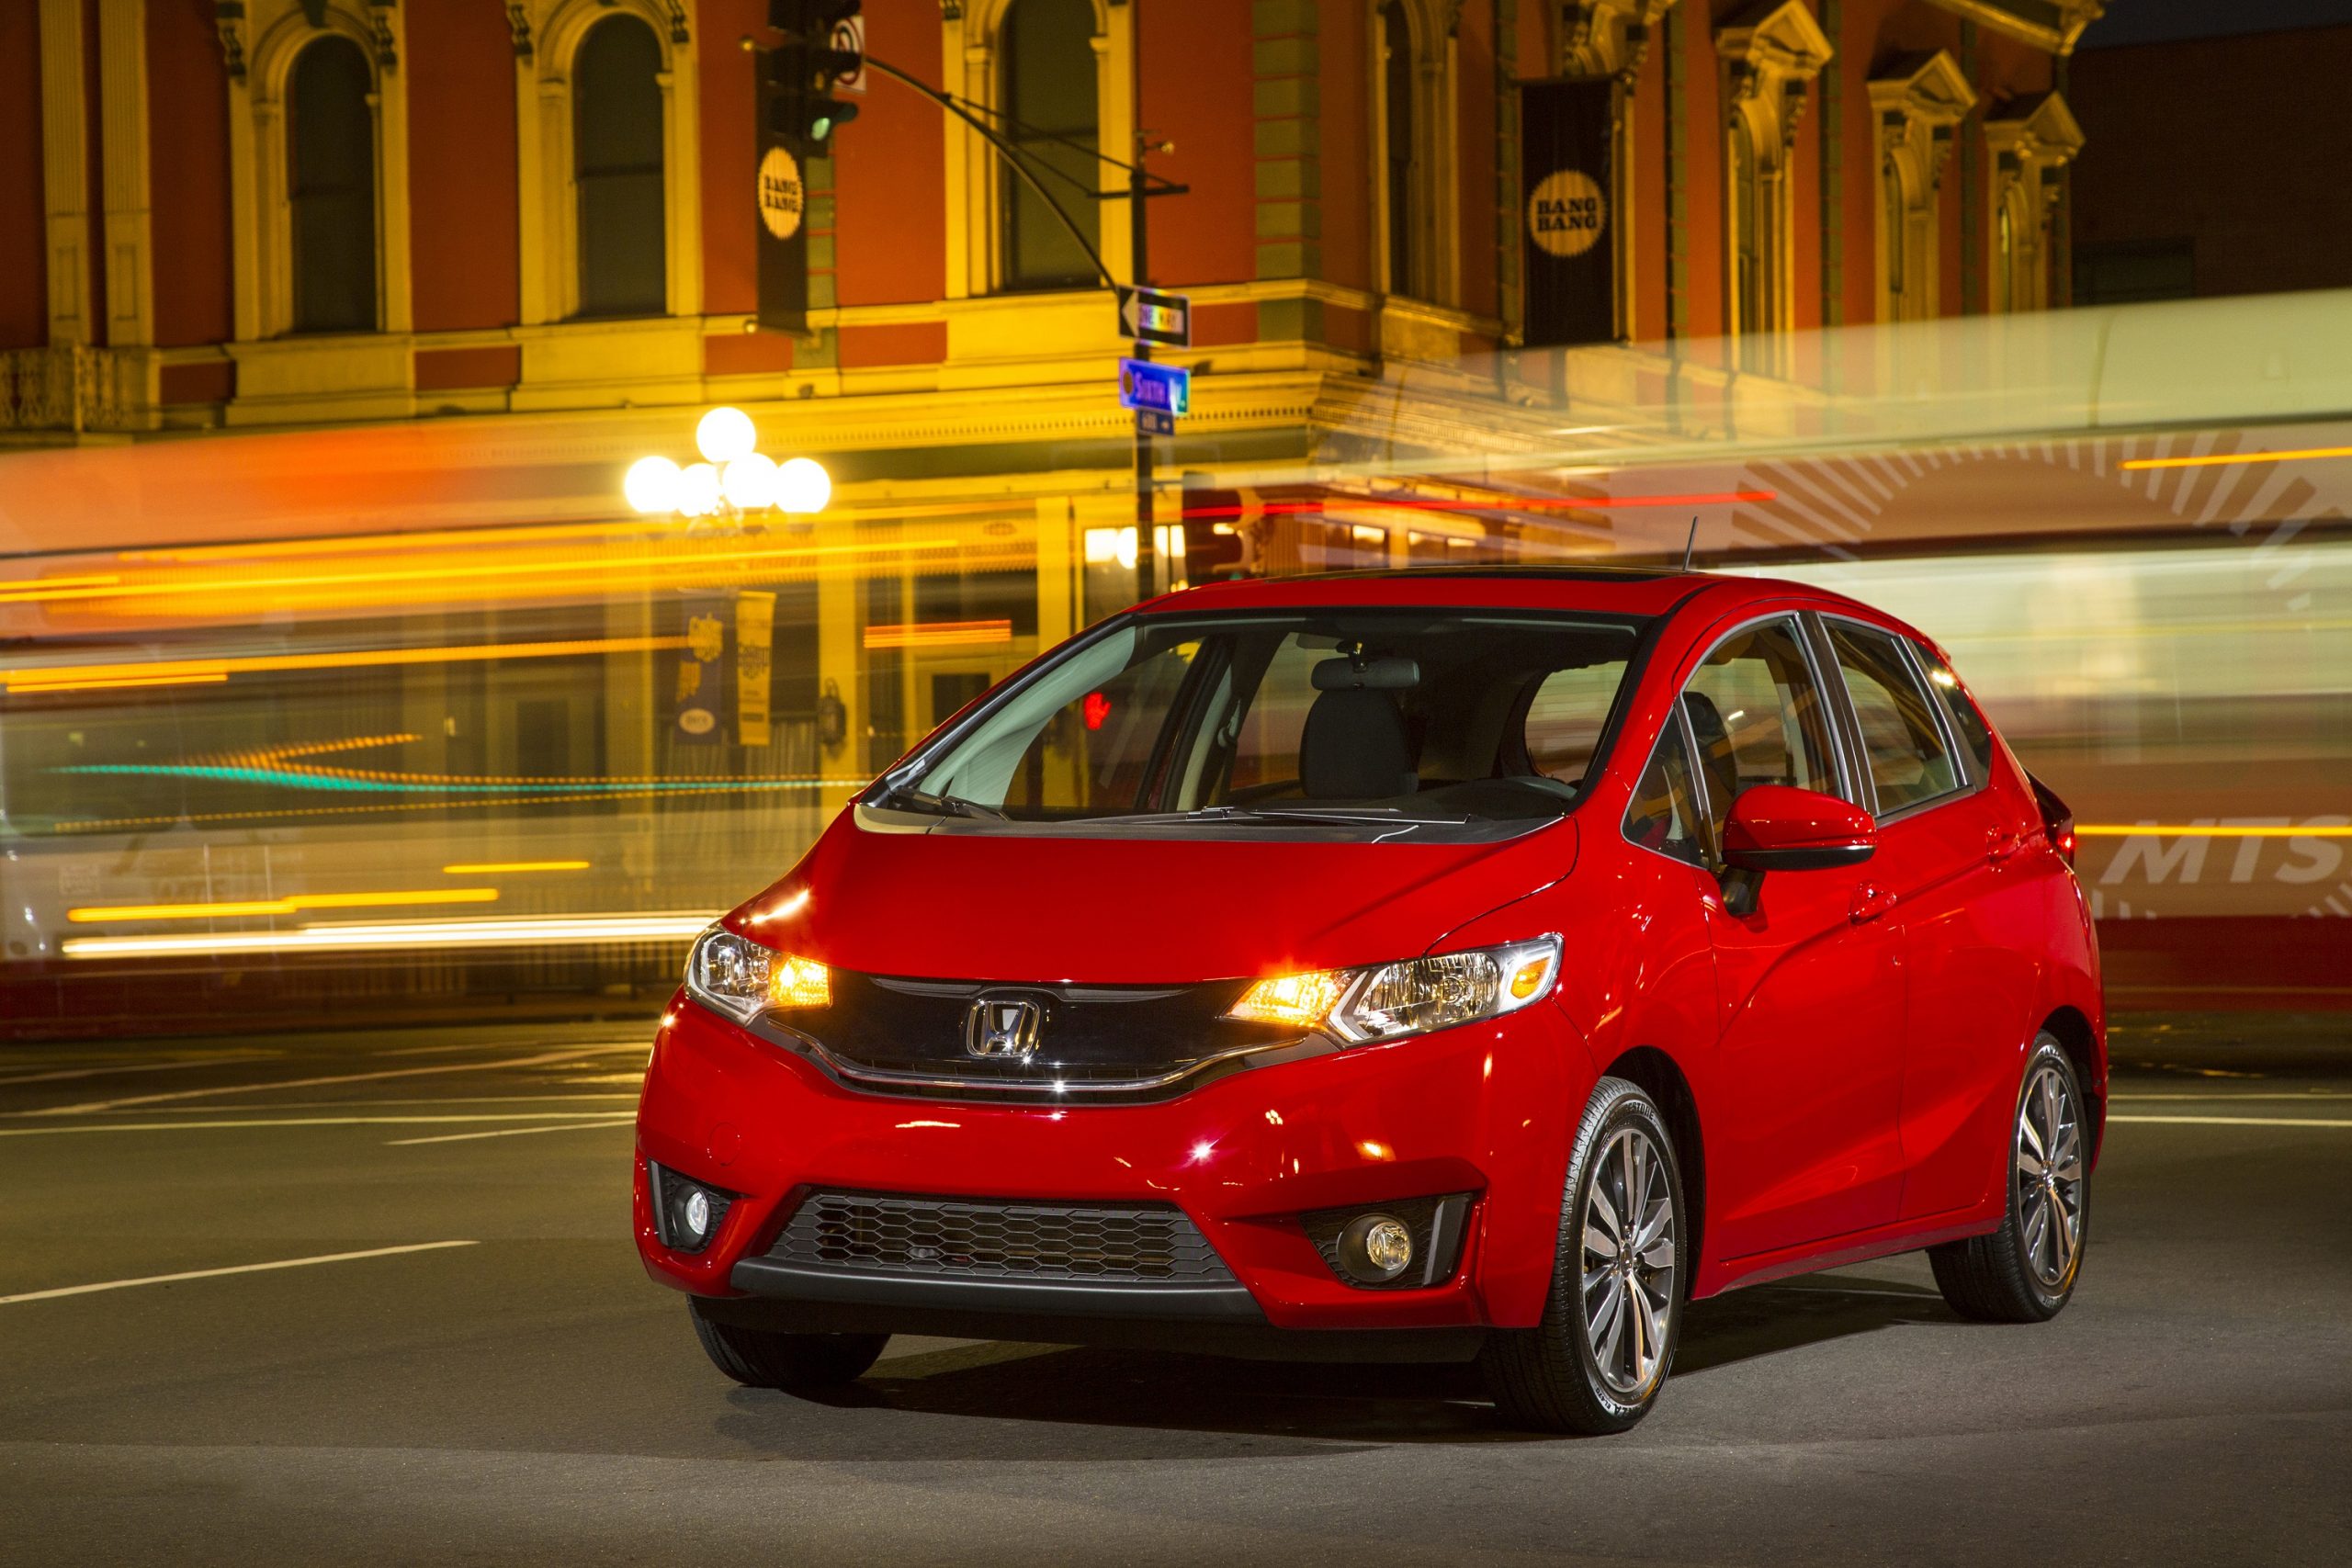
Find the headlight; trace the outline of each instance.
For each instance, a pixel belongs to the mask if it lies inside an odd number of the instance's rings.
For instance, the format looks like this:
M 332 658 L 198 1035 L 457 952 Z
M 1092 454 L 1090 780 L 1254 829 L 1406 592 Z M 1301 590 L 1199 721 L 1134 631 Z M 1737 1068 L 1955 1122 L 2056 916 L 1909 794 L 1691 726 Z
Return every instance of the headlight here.
M 1562 948 L 1561 937 L 1554 934 L 1521 942 L 1350 970 L 1307 972 L 1261 980 L 1247 991 L 1227 1016 L 1240 1021 L 1283 1024 L 1306 1030 L 1323 1029 L 1344 1045 L 1385 1041 L 1498 1016 L 1519 1010 L 1548 993 L 1557 974 Z
M 830 1004 L 830 978 L 826 966 L 812 960 L 784 954 L 715 924 L 697 938 L 688 956 L 684 984 L 691 998 L 745 1023 L 761 1012 L 791 1008 L 822 1007 Z

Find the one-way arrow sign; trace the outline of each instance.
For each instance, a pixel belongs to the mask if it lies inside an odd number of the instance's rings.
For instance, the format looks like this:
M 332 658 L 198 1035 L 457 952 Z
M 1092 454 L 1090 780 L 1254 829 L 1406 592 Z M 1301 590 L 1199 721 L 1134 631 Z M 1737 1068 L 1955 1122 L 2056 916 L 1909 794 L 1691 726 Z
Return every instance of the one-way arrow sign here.
M 1121 286 L 1116 288 L 1122 334 L 1134 342 L 1173 347 L 1191 346 L 1189 298 L 1142 288 Z

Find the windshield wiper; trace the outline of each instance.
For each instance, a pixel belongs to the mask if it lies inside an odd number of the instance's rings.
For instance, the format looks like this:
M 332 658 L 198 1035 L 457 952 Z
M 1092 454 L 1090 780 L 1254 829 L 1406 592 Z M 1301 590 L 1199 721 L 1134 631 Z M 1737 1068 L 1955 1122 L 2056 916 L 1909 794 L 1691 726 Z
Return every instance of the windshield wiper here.
M 1480 819 L 1474 813 L 1440 816 L 1408 816 L 1396 807 L 1255 807 L 1215 806 L 1182 814 L 1182 819 L 1200 821 L 1293 822 L 1351 826 L 1375 825 L 1460 827 Z
M 1002 810 L 956 796 L 926 794 L 903 784 L 888 790 L 876 803 L 930 814 L 994 820 L 1007 820 L 1007 815 Z

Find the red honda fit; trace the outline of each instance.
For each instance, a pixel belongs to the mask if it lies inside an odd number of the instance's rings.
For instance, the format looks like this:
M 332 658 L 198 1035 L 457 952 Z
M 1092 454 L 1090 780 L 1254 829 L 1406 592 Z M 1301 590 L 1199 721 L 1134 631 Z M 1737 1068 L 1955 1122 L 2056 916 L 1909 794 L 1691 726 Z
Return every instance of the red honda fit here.
M 1791 583 L 1674 573 L 1499 568 L 1221 583 L 1162 598 L 1089 629 L 974 703 L 863 794 L 790 874 L 704 934 L 656 1043 L 639 1111 L 634 1221 L 648 1271 L 689 1294 L 695 1329 L 716 1364 L 744 1383 L 804 1390 L 860 1376 L 894 1331 L 1348 1359 L 1479 1359 L 1508 1420 L 1551 1430 L 1622 1430 L 1649 1408 L 1671 1364 L 1684 1303 L 1741 1284 L 1924 1247 L 1951 1304 L 1971 1318 L 2046 1320 L 2076 1284 L 2107 1079 L 2098 958 L 2064 806 L 2020 770 L 1929 641 L 1865 605 Z

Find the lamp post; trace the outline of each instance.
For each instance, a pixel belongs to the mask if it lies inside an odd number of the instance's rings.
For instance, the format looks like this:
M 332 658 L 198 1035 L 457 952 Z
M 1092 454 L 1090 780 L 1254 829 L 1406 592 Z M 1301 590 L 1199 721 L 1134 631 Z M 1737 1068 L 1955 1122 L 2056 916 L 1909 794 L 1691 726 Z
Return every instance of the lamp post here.
M 761 526 L 764 514 L 779 511 L 788 518 L 811 516 L 823 511 L 831 499 L 831 481 L 822 464 L 803 456 L 778 462 L 756 450 L 757 434 L 751 417 L 739 409 L 723 406 L 710 409 L 696 424 L 695 444 L 703 460 L 683 466 L 663 456 L 649 456 L 633 462 L 623 480 L 623 494 L 634 510 L 644 515 L 674 515 L 686 521 L 689 532 L 741 532 Z
M 831 498 L 831 481 L 823 465 L 803 456 L 778 462 L 758 451 L 754 423 L 741 409 L 720 406 L 706 412 L 695 427 L 695 443 L 702 460 L 683 466 L 664 456 L 645 456 L 629 466 L 623 481 L 623 495 L 639 514 L 681 518 L 689 535 L 730 536 L 764 530 L 766 514 L 781 512 L 787 520 L 809 518 L 824 510 Z M 730 709 L 735 745 L 750 750 L 770 744 L 774 591 L 740 588 L 692 590 L 683 609 L 684 643 L 676 674 L 672 739 L 682 743 L 715 744 L 727 739 Z M 844 722 L 842 700 L 830 693 L 831 715 L 820 705 L 818 733 L 838 746 Z M 733 659 L 729 660 L 729 620 L 733 622 Z

